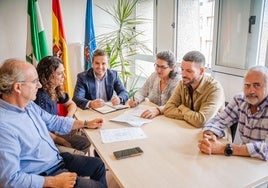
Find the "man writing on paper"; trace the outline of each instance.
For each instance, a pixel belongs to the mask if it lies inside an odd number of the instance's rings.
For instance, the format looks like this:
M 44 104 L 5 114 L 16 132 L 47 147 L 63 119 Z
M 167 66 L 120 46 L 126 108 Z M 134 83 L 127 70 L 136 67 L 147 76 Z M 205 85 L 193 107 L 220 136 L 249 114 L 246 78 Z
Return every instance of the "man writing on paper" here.
M 99 108 L 105 105 L 105 102 L 111 101 L 113 105 L 124 104 L 128 99 L 128 93 L 124 87 L 116 71 L 108 69 L 108 58 L 107 54 L 104 50 L 98 49 L 94 51 L 92 62 L 92 68 L 77 75 L 77 80 L 75 88 L 74 93 L 73 99 L 77 106 L 83 109 L 90 108 Z M 117 96 L 113 96 L 114 91 L 116 92 Z

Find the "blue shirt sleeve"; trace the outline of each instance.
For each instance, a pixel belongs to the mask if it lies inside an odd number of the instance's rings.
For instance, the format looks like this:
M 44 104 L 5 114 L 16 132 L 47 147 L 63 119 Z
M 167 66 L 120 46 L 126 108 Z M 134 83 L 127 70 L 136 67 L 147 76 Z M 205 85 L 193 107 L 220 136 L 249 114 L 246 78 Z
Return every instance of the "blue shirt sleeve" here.
M 20 147 L 21 143 L 20 142 L 19 137 L 16 137 L 16 132 L 12 131 L 6 127 L 1 126 L 0 129 L 1 134 L 0 139 L 1 147 L 0 154 L 1 158 L 0 163 L 0 187 L 25 187 L 38 188 L 43 187 L 44 181 L 44 177 L 30 173 L 26 173 L 22 167 L 21 161 L 24 157 L 23 149 Z
M 52 139 L 49 135 L 48 130 L 56 131 L 62 133 L 62 134 L 69 133 L 75 120 L 72 118 L 59 117 L 55 115 L 51 115 L 33 102 L 30 102 L 25 109 L 18 108 L 7 103 L 0 99 L 0 143 L 1 147 L 0 152 L 0 187 L 29 187 L 38 188 L 43 186 L 44 182 L 44 177 L 37 175 L 59 163 L 62 159 Z

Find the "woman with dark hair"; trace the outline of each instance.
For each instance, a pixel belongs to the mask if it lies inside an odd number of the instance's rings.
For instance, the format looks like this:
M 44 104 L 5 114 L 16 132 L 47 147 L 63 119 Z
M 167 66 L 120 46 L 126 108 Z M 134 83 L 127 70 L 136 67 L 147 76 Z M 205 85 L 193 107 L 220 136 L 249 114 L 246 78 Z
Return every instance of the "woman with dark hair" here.
M 146 97 L 151 102 L 155 104 L 159 106 L 157 107 L 148 109 L 144 111 L 141 115 L 141 117 L 150 119 L 162 114 L 163 112 L 164 106 L 172 94 L 173 91 L 177 85 L 179 81 L 178 73 L 179 72 L 175 71 L 176 63 L 174 54 L 170 50 L 166 50 L 160 52 L 156 55 L 155 72 L 151 74 L 151 75 L 146 81 L 144 85 L 139 90 L 135 95 L 134 99 L 129 99 L 129 106 L 134 107 L 144 100 Z
M 58 103 L 66 107 L 67 111 L 66 117 L 73 117 L 77 107 L 75 103 L 69 98 L 68 94 L 64 91 L 63 86 L 64 80 L 65 78 L 64 67 L 61 60 L 54 56 L 47 56 L 40 61 L 37 66 L 37 70 L 40 82 L 42 84 L 42 88 L 38 89 L 37 96 L 35 103 L 48 112 L 57 115 L 58 113 Z M 51 133 L 51 136 L 56 144 L 61 145 L 57 147 L 61 152 L 68 151 L 74 151 L 79 150 L 85 153 L 89 151 L 90 143 L 86 137 L 76 134 L 72 133 L 67 135 L 59 135 Z M 77 150 L 70 150 L 70 148 L 74 148 Z

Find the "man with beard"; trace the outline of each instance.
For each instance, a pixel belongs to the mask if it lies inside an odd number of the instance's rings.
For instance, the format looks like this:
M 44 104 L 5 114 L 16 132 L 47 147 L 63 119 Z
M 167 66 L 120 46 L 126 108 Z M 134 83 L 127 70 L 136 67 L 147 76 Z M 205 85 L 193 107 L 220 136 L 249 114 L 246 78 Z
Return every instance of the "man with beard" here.
M 182 79 L 167 103 L 164 110 L 164 115 L 171 118 L 183 120 L 196 127 L 199 128 L 201 127 L 223 109 L 225 100 L 223 88 L 219 82 L 209 75 L 205 74 L 205 58 L 203 54 L 198 51 L 189 51 L 183 58 L 181 65 L 181 71 Z
M 203 137 L 199 142 L 199 148 L 201 152 L 208 154 L 224 154 L 228 156 L 234 155 L 255 157 L 264 160 L 268 160 L 268 143 L 264 141 L 268 133 L 268 97 L 267 99 L 268 90 L 267 86 L 268 82 L 268 68 L 261 66 L 255 66 L 248 70 L 244 78 L 244 93 L 236 95 L 233 99 L 227 106 L 223 112 L 222 112 L 205 125 L 203 129 Z M 237 142 L 230 144 L 223 143 L 217 140 L 225 136 L 224 130 L 236 123 L 238 123 L 237 132 L 235 139 L 235 141 L 239 139 L 241 143 Z M 240 139 L 236 138 L 240 136 Z

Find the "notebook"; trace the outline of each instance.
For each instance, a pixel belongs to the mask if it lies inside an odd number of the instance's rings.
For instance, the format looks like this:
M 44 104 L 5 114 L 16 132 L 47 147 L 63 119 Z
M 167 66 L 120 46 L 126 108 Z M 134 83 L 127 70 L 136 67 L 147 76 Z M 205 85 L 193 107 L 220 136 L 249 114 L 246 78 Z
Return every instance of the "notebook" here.
M 99 108 L 91 108 L 94 110 L 100 113 L 105 114 L 110 113 L 115 111 L 125 109 L 129 107 L 126 105 L 121 104 L 113 106 L 111 102 L 106 102 L 104 106 Z

